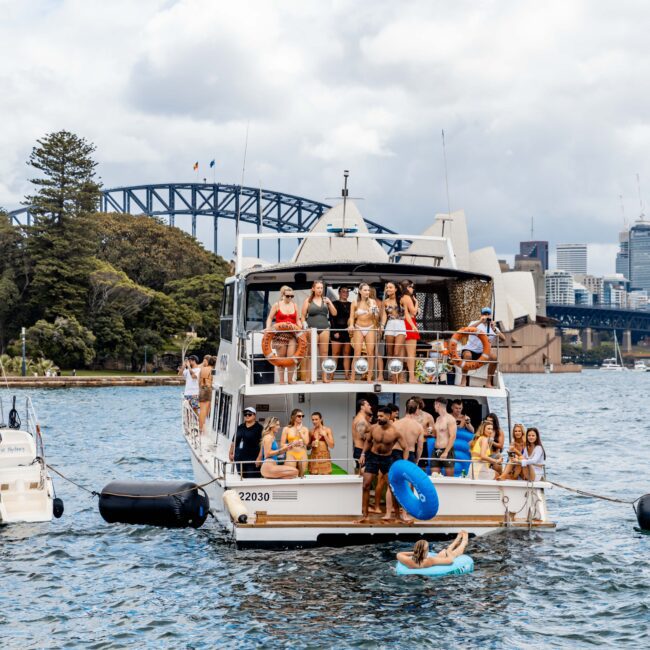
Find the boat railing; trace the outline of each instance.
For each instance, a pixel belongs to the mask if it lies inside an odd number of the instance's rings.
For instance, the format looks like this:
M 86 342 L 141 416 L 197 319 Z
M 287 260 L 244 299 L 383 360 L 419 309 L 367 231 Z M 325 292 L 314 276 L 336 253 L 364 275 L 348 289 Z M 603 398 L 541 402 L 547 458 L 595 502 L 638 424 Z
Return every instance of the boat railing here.
M 461 465 L 461 474 L 458 478 L 481 479 L 481 466 L 485 465 L 487 461 L 476 459 L 453 459 L 444 459 L 445 462 Z M 243 474 L 245 466 L 257 469 L 261 466 L 261 461 L 219 461 L 219 467 L 223 474 L 238 474 L 241 479 L 245 478 Z M 348 465 L 358 463 L 358 459 L 347 457 L 333 457 L 326 459 L 321 458 L 310 460 L 294 461 L 298 463 L 315 464 L 326 462 Z M 431 462 L 441 462 L 441 459 L 436 457 L 420 457 L 419 464 L 425 462 L 425 469 Z M 504 467 L 509 463 L 516 465 L 521 464 L 516 461 L 511 460 L 507 456 L 503 456 L 501 460 Z M 535 480 L 546 480 L 546 465 L 542 463 L 542 476 L 541 478 L 536 475 Z M 283 463 L 285 459 L 281 458 L 280 463 Z M 267 479 L 271 481 L 276 479 Z
M 24 400 L 20 400 L 15 396 L 11 396 L 8 409 L 5 408 L 5 403 L 0 395 L 0 426 L 19 429 L 27 432 L 33 437 L 36 447 L 36 456 L 42 459 L 45 457 L 43 437 L 41 432 L 39 423 L 31 398 L 27 395 Z M 19 408 L 20 404 L 22 404 L 23 408 Z M 12 414 L 14 408 L 16 413 Z
M 182 398 L 182 422 L 184 435 L 188 438 L 193 446 L 201 450 L 202 446 L 202 438 L 199 423 L 198 415 L 188 399 Z
M 343 379 L 365 380 L 374 383 L 405 383 L 409 381 L 409 366 L 412 362 L 414 377 L 420 384 L 459 384 L 464 373 L 479 379 L 487 379 L 488 364 L 499 364 L 499 351 L 498 338 L 493 350 L 496 359 L 458 360 L 454 363 L 449 354 L 449 343 L 456 330 L 419 330 L 415 350 L 402 341 L 404 336 L 386 336 L 385 328 L 351 329 L 329 329 L 329 342 L 323 342 L 322 332 L 314 328 L 293 331 L 272 329 L 247 331 L 245 344 L 242 348 L 242 359 L 248 368 L 249 385 L 254 385 L 302 382 L 314 384 Z M 458 355 L 462 357 L 463 344 L 467 340 L 462 338 L 458 346 Z M 327 354 L 321 354 L 319 348 L 327 344 Z

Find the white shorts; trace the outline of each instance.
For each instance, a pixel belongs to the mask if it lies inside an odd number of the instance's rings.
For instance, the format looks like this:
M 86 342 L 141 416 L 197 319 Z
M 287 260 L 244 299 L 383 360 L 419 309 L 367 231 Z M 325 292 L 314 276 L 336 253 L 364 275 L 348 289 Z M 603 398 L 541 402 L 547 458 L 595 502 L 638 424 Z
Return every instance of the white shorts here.
M 384 331 L 384 336 L 391 336 L 393 337 L 401 335 L 406 336 L 406 330 L 405 321 L 402 319 L 389 319 L 386 323 Z

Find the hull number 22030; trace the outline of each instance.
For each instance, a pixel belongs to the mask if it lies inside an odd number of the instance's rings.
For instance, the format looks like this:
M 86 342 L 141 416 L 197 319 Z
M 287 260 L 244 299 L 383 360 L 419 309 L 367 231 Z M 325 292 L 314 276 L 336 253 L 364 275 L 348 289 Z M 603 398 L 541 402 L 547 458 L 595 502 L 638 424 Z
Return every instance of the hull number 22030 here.
M 240 491 L 239 496 L 242 501 L 266 502 L 270 501 L 270 494 L 263 492 L 246 492 Z

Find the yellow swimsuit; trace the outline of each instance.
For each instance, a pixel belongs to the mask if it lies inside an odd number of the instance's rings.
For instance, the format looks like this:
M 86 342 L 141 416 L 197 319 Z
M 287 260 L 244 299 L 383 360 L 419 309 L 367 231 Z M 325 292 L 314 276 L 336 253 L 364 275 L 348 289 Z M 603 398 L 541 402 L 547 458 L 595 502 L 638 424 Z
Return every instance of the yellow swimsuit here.
M 296 447 L 291 449 L 286 452 L 286 461 L 307 461 L 307 452 L 305 446 L 301 447 Z M 304 442 L 304 438 L 295 427 L 287 427 L 287 443 L 302 441 Z M 307 432 L 306 428 L 302 427 L 306 433 Z

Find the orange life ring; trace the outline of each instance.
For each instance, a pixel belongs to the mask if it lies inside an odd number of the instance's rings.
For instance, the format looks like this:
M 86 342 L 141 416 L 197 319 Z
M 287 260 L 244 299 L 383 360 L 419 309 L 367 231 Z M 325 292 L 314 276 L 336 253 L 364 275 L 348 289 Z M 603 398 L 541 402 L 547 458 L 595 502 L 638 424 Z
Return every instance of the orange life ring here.
M 475 370 L 483 366 L 486 362 L 490 360 L 491 345 L 486 334 L 482 332 L 477 333 L 477 327 L 465 327 L 453 334 L 449 343 L 449 356 L 452 364 L 458 366 L 464 371 L 470 371 Z M 479 338 L 483 346 L 483 352 L 478 360 L 468 360 L 462 359 L 458 353 L 458 343 L 462 337 L 468 334 L 473 334 Z
M 273 328 L 264 334 L 261 345 L 263 354 L 271 364 L 277 367 L 284 368 L 291 367 L 298 364 L 305 354 L 307 346 L 306 336 L 302 336 L 297 333 L 302 331 L 298 326 L 293 323 L 287 322 L 275 323 Z M 293 332 L 297 342 L 297 349 L 293 356 L 289 357 L 278 357 L 272 346 L 273 340 L 277 332 Z

